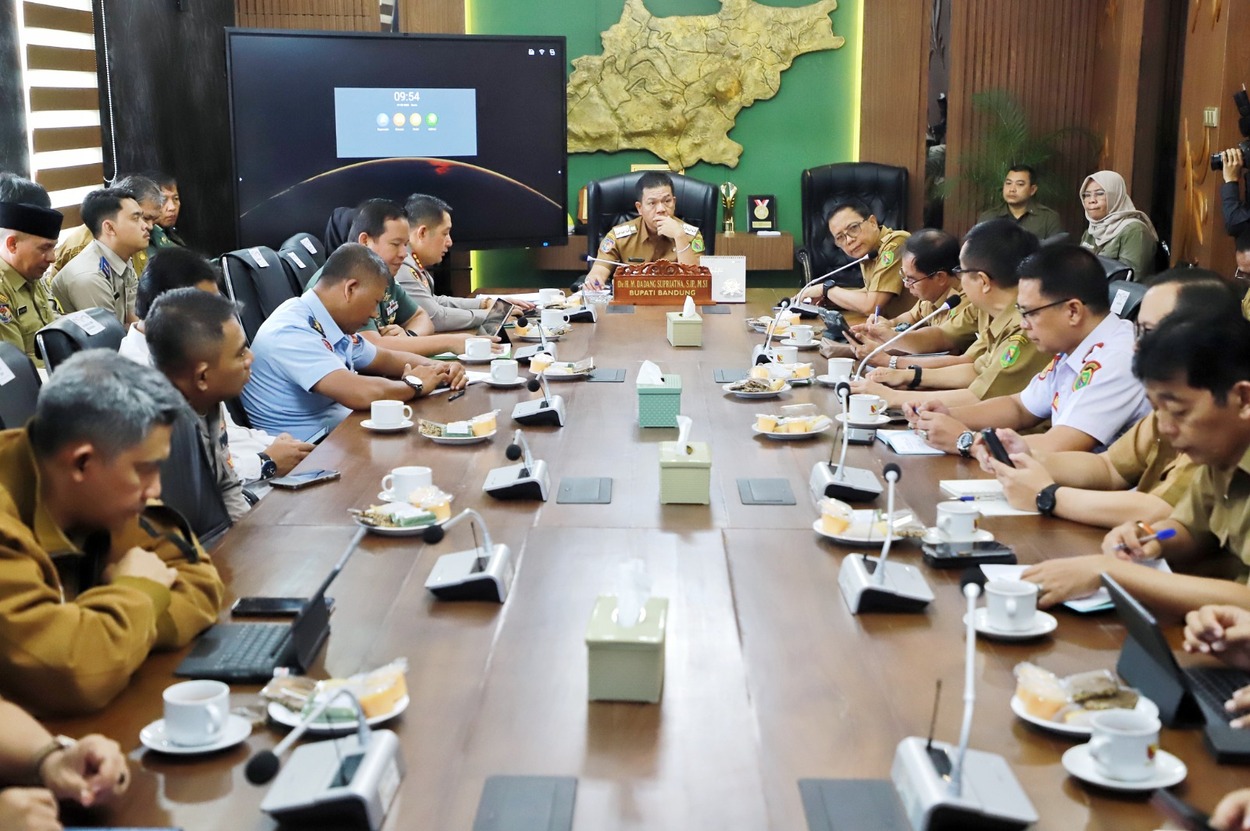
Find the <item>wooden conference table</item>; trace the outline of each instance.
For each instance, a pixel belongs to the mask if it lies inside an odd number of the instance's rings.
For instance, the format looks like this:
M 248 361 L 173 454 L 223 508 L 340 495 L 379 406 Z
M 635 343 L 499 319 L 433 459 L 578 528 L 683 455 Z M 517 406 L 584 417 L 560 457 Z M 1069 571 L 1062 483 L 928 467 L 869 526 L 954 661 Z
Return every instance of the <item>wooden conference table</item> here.
M 408 771 L 387 819 L 386 828 L 469 829 L 486 778 L 497 773 L 577 777 L 575 829 L 805 829 L 799 778 L 887 778 L 897 742 L 928 729 L 935 680 L 945 682 L 937 736 L 957 742 L 961 713 L 964 604 L 956 573 L 926 570 L 937 597 L 925 614 L 851 615 L 836 588 L 839 562 L 850 550 L 817 537 L 806 482 L 813 463 L 829 455 L 831 438 L 775 443 L 752 435 L 753 413 L 775 411 L 777 403 L 728 398 L 713 380 L 713 369 L 745 366 L 758 337 L 744 327 L 746 313 L 762 313 L 780 292 L 752 289 L 748 306 L 704 318 L 703 349 L 674 349 L 665 341 L 663 308 L 603 315 L 597 324 L 579 324 L 559 345 L 562 360 L 594 355 L 597 366 L 629 370 L 625 384 L 572 382 L 557 386 L 568 402 L 568 426 L 526 430 L 535 454 L 550 464 L 553 492 L 550 502 L 497 502 L 480 492 L 485 474 L 505 461 L 513 402 L 531 393 L 474 386 L 455 403 L 442 396 L 419 402 L 417 412 L 443 422 L 499 407 L 501 431 L 488 444 L 437 447 L 414 431 L 382 436 L 362 429 L 359 414 L 345 421 L 303 464 L 342 470 L 342 480 L 295 494 L 271 493 L 213 552 L 232 596 L 310 594 L 355 530 L 346 510 L 375 502 L 381 477 L 394 465 L 431 465 L 436 483 L 455 496 L 453 510 L 475 507 L 520 560 L 513 592 L 506 604 L 437 602 L 422 586 L 438 554 L 471 548 L 472 537 L 463 523 L 436 547 L 414 538 L 368 537 L 330 591 L 337 599 L 331 638 L 313 675 L 346 675 L 406 657 L 411 704 L 389 727 L 400 735 Z M 1074 741 L 1035 729 L 1011 715 L 1012 666 L 1028 659 L 1060 674 L 1113 666 L 1124 632 L 1112 614 L 1083 618 L 1061 610 L 1054 636 L 1023 643 L 977 641 L 978 706 L 970 744 L 1006 756 L 1042 817 L 1037 829 L 1152 829 L 1163 823 L 1142 797 L 1099 791 L 1067 776 L 1059 759 Z M 161 714 L 161 694 L 181 654 L 151 657 L 124 693 L 99 715 L 51 723 L 56 732 L 108 732 L 130 751 L 135 782 L 121 806 L 84 819 L 114 825 L 175 825 L 198 830 L 271 828 L 258 807 L 265 790 L 245 783 L 242 768 L 252 752 L 275 745 L 286 728 L 258 727 L 244 745 L 206 757 L 172 757 L 143 750 L 138 731 Z M 616 566 L 635 556 L 645 560 L 657 594 L 670 599 L 665 689 L 659 705 L 587 702 L 586 626 L 596 595 L 613 591 Z M 659 505 L 657 443 L 675 438 L 675 430 L 638 428 L 634 379 L 644 357 L 683 377 L 682 412 L 694 418 L 693 439 L 711 442 L 711 506 Z M 1029 517 L 988 521 L 985 526 L 1015 547 L 1022 563 L 1096 550 L 1100 532 L 1058 520 Z M 1209 810 L 1223 793 L 1250 783 L 1242 768 L 1215 765 L 1196 731 L 1164 730 L 1161 744 L 1190 766 L 1180 793 Z M 973 463 L 953 458 L 904 458 L 900 501 L 931 524 L 940 479 L 982 476 Z M 611 476 L 614 494 L 609 505 L 557 505 L 553 491 L 566 476 Z M 790 507 L 743 506 L 735 482 L 742 477 L 787 478 L 799 503 Z M 852 449 L 851 464 L 880 470 L 893 454 L 880 446 Z M 817 402 L 833 411 L 831 390 L 798 387 L 779 403 Z M 255 704 L 256 687 L 235 687 L 234 705 Z M 918 563 L 919 548 L 905 543 L 892 556 Z

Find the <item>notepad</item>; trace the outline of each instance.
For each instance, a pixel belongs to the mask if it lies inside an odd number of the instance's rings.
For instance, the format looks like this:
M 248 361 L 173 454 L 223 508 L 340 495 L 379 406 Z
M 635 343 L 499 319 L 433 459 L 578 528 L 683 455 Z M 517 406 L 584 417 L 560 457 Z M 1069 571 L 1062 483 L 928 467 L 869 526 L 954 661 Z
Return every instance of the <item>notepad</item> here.
M 1114 605 L 1106 587 L 1101 587 L 1092 594 L 1066 601 L 1063 605 L 1080 614 L 1084 614 L 1113 609 Z M 988 580 L 1020 580 L 1023 573 L 1029 566 L 1025 565 L 985 564 L 979 566 Z M 1166 560 L 1161 559 L 1137 561 L 1139 565 L 1155 569 L 1163 573 L 1173 573 Z
M 983 516 L 989 517 L 1038 515 L 1037 510 L 1022 510 L 1012 507 L 1007 501 L 1001 484 L 995 479 L 972 479 L 968 480 L 941 480 L 939 484 L 942 493 L 953 498 L 974 497 L 978 508 Z
M 913 430 L 884 430 L 876 432 L 878 439 L 896 453 L 900 455 L 935 456 L 945 455 L 944 451 L 931 446 L 926 442 Z

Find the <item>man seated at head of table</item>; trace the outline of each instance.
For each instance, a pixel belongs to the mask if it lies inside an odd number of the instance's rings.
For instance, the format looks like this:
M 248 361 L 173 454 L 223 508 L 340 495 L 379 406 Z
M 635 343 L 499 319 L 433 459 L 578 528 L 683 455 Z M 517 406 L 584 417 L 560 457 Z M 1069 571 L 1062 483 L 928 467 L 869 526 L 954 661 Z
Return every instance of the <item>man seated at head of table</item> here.
M 145 322 L 149 311 L 158 298 L 175 289 L 192 288 L 213 294 L 220 294 L 218 283 L 219 275 L 214 266 L 196 252 L 181 247 L 167 247 L 153 256 L 139 281 L 136 303 L 136 314 L 140 319 L 130 327 L 119 348 L 120 354 L 145 366 L 153 366 L 153 361 L 145 330 Z M 274 437 L 263 431 L 236 424 L 227 408 L 222 408 L 222 417 L 227 433 L 231 467 L 243 483 L 252 483 L 251 492 L 259 497 L 268 490 L 255 483 L 288 473 L 314 449 L 314 445 L 295 439 L 285 432 Z
M 863 315 L 882 315 L 891 318 L 904 313 L 910 306 L 909 298 L 903 290 L 900 250 L 909 235 L 907 231 L 896 231 L 881 225 L 866 204 L 858 199 L 849 199 L 832 206 L 824 220 L 836 245 L 852 262 L 867 257 L 858 264 L 863 280 L 862 288 L 839 285 L 836 277 L 803 289 L 798 296 L 799 301 L 822 302 L 834 308 L 851 311 Z
M 465 350 L 464 341 L 470 334 L 419 334 L 422 319 L 428 320 L 426 313 L 395 280 L 409 253 L 410 227 L 406 210 L 394 201 L 383 199 L 370 199 L 359 206 L 348 233 L 348 240 L 364 245 L 378 255 L 390 270 L 391 279 L 376 312 L 358 333 L 376 346 L 396 351 L 428 356 L 449 352 L 461 355 Z M 305 288 L 313 288 L 320 279 L 322 270 L 318 269 Z
M 116 179 L 110 188 L 130 192 L 139 205 L 149 230 L 149 236 L 144 248 L 135 252 L 130 258 L 136 274 L 142 274 L 150 257 L 158 249 L 156 232 L 157 224 L 163 215 L 164 199 L 160 186 L 148 176 L 135 174 Z M 55 262 L 47 274 L 49 281 L 97 237 L 83 218 L 85 223 L 68 231 L 55 247 Z
M 902 407 L 905 403 L 932 400 L 950 407 L 970 405 L 982 400 L 1019 392 L 1050 362 L 1052 353 L 1040 352 L 1023 332 L 1017 303 L 1018 283 L 1017 270 L 1021 262 L 1038 250 L 1037 238 L 1013 221 L 999 219 L 977 225 L 966 234 L 960 251 L 958 268 L 961 288 L 967 303 L 955 308 L 953 315 L 940 324 L 905 334 L 900 341 L 907 350 L 942 351 L 947 349 L 963 352 L 972 361 L 926 369 L 917 361 L 900 359 L 900 368 L 871 370 L 867 380 L 852 381 L 852 391 L 881 395 L 891 407 Z
M 1150 411 L 1144 388 L 1133 374 L 1134 324 L 1111 312 L 1105 274 L 1096 257 L 1075 244 L 1057 244 L 1045 247 L 1019 265 L 1018 310 L 1025 333 L 1041 353 L 1054 353 L 1054 359 L 1021 392 L 953 409 L 933 400 L 909 404 L 911 427 L 933 447 L 970 457 L 976 431 L 985 428 L 1037 429 L 1049 418 L 1050 429 L 1023 439 L 1032 448 L 1039 451 L 1090 450 L 1108 445 Z
M 107 805 L 126 792 L 130 777 L 125 757 L 116 742 L 100 734 L 91 734 L 76 740 L 63 736 L 54 736 L 22 709 L 11 703 L 0 700 L 0 723 L 5 727 L 0 733 L 0 827 L 8 831 L 59 831 L 57 800 L 73 802 L 88 808 Z
M 1185 453 L 1179 453 L 1159 430 L 1158 415 L 1153 410 L 1108 447 L 1105 453 L 1070 451 L 1034 454 L 1025 441 L 1011 429 L 997 429 L 997 435 L 1012 458 L 1014 467 L 994 460 L 979 436 L 972 450 L 986 471 L 996 475 L 1011 506 L 1102 527 L 1113 527 L 1127 521 L 1152 522 L 1166 518 L 1186 491 L 1198 466 Z M 1152 275 L 1138 311 L 1136 329 L 1139 336 L 1156 328 L 1162 320 L 1174 312 L 1182 316 L 1235 314 L 1237 299 L 1219 275 L 1205 269 L 1179 268 Z
M 137 286 L 137 271 L 133 262 L 135 255 L 145 250 L 149 241 L 151 225 L 133 192 L 117 188 L 105 188 L 88 193 L 81 206 L 82 217 L 94 239 L 50 278 L 51 290 L 63 313 L 98 307 L 112 311 L 120 322 L 127 326 L 137 320 L 134 311 Z
M 960 241 L 941 229 L 926 228 L 912 234 L 901 247 L 900 271 L 903 285 L 916 299 L 915 304 L 904 313 L 893 318 L 878 318 L 873 314 L 863 323 L 851 326 L 852 332 L 862 343 L 830 344 L 822 342 L 822 353 L 827 357 L 852 355 L 861 360 L 901 331 L 917 332 L 924 328 L 943 325 L 955 325 L 961 333 L 966 327 L 968 345 L 975 334 L 975 310 L 970 314 L 958 274 Z M 896 368 L 899 361 L 933 367 L 973 362 L 960 348 L 955 354 L 918 358 L 901 358 L 888 352 L 877 353 L 869 360 L 869 365 Z M 959 295 L 959 305 L 943 314 L 939 314 L 923 324 L 918 324 L 953 295 Z
M 317 285 L 280 305 L 258 330 L 252 346 L 255 358 L 251 377 L 241 396 L 252 425 L 271 433 L 285 432 L 305 440 L 324 427 L 333 428 L 353 410 L 367 410 L 375 399 L 410 401 L 430 393 L 442 383 L 460 389 L 467 383 L 461 366 L 378 347 L 356 333 L 373 317 L 392 279 L 388 268 L 376 253 L 357 243 L 347 243 L 329 256 Z
M 25 428 L 0 431 L 0 694 L 42 713 L 82 713 L 100 709 L 118 694 L 152 649 L 181 648 L 216 619 L 225 590 L 216 569 L 176 513 L 152 502 L 161 495 L 159 468 L 169 451 L 171 428 L 182 398 L 159 372 L 126 359 L 111 350 L 87 350 L 61 363 L 40 390 L 34 417 Z
M 635 188 L 637 217 L 615 226 L 602 238 L 596 258 L 622 264 L 653 262 L 662 260 L 695 266 L 706 247 L 701 232 L 696 226 L 688 224 L 674 214 L 676 202 L 672 179 L 663 171 L 647 171 L 636 181 Z M 583 284 L 590 289 L 601 289 L 606 286 L 616 268 L 606 262 L 593 262 Z
M 409 224 L 409 252 L 395 278 L 411 299 L 428 315 L 430 328 L 413 329 L 418 335 L 475 329 L 485 320 L 494 301 L 494 297 L 483 295 L 472 299 L 434 294 L 434 279 L 428 269 L 440 263 L 452 246 L 452 207 L 441 199 L 427 194 L 413 194 L 406 201 L 405 210 Z M 509 298 L 519 311 L 531 309 L 534 305 L 519 299 Z
M 54 246 L 62 224 L 62 213 L 51 209 L 48 194 L 40 185 L 9 173 L 0 173 L 0 341 L 10 342 L 36 361 L 35 334 L 58 317 L 58 312 L 47 284 L 42 278 L 52 261 Z
M 1102 554 L 1054 559 L 1029 567 L 1023 578 L 1040 584 L 1039 605 L 1048 606 L 1096 591 L 1104 572 L 1115 578 L 1127 591 L 1158 613 L 1177 617 L 1206 604 L 1222 604 L 1250 608 L 1250 590 L 1243 582 L 1184 574 L 1165 574 L 1135 561 L 1165 557 L 1173 568 L 1192 570 L 1217 564 L 1228 555 L 1250 564 L 1250 323 L 1238 314 L 1191 317 L 1173 314 L 1140 340 L 1134 371 L 1144 383 L 1156 411 L 1160 435 L 1168 438 L 1177 452 L 1186 453 L 1200 466 L 1186 492 L 1166 520 L 1152 524 L 1149 531 L 1138 522 L 1126 522 L 1112 529 L 1102 541 Z M 1139 541 L 1148 534 L 1170 528 L 1176 535 L 1164 541 Z

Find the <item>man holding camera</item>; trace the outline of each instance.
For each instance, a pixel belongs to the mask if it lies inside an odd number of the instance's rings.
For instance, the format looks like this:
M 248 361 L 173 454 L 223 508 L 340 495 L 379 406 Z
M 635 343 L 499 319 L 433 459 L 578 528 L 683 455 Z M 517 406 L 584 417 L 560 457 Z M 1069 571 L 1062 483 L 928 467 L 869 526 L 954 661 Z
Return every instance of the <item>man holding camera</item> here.
M 1244 163 L 1243 145 L 1248 142 L 1242 142 L 1236 147 L 1225 150 L 1217 156 L 1222 162 L 1223 183 L 1220 190 L 1224 220 L 1227 233 L 1235 237 L 1245 230 L 1250 229 L 1250 199 L 1241 200 L 1241 181 L 1245 170 Z

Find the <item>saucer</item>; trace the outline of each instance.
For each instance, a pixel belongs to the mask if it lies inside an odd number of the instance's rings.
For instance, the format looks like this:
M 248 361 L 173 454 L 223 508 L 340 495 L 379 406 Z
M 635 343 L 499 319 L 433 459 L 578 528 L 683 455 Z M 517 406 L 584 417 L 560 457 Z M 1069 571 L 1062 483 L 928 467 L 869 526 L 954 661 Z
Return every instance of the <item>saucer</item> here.
M 438 436 L 425 436 L 437 444 L 452 445 L 458 445 L 473 444 L 488 441 L 496 434 L 497 430 L 494 430 L 487 434 L 479 436 L 474 435 L 458 437 Z
M 753 425 L 751 430 L 757 435 L 761 435 L 771 440 L 782 441 L 800 440 L 815 437 L 827 431 L 831 425 L 828 424 L 818 429 L 806 432 L 798 433 L 787 433 L 767 431 L 762 431 L 758 429 Z
M 922 542 L 933 545 L 940 544 L 949 544 L 953 545 L 968 544 L 979 542 L 994 542 L 994 535 L 986 529 L 978 529 L 970 540 L 950 540 L 945 533 L 934 527 L 930 527 L 925 530 Z
M 991 627 L 988 622 L 988 609 L 980 607 L 975 610 L 974 627 L 978 633 L 989 638 L 1008 641 L 1032 639 L 1046 635 L 1054 631 L 1057 627 L 1057 619 L 1049 613 L 1039 610 L 1035 612 L 1033 625 L 1029 629 L 1009 631 Z M 963 618 L 964 624 L 969 621 L 966 613 Z
M 819 341 L 815 340 L 804 342 L 799 342 L 789 338 L 780 340 L 780 345 L 790 347 L 794 347 L 800 350 L 809 350 L 819 348 Z
M 482 358 L 471 357 L 464 353 L 456 356 L 457 360 L 466 364 L 487 364 L 497 359 L 504 359 L 508 356 L 504 353 L 495 354 Z
M 1062 764 L 1069 774 L 1088 783 L 1113 790 L 1138 792 L 1171 787 L 1183 781 L 1187 775 L 1186 765 L 1177 757 L 1161 749 L 1156 751 L 1155 762 L 1155 775 L 1147 779 L 1135 781 L 1125 781 L 1110 779 L 1097 772 L 1087 744 L 1081 744 L 1068 749 L 1062 756 Z
M 406 419 L 394 426 L 380 426 L 374 423 L 372 419 L 365 419 L 360 423 L 364 428 L 376 432 L 386 433 L 402 431 L 411 428 L 414 424 L 413 420 Z
M 234 714 L 229 714 L 220 739 L 204 745 L 188 746 L 174 744 L 165 736 L 165 719 L 158 719 L 142 729 L 139 737 L 143 745 L 152 750 L 173 755 L 196 755 L 214 752 L 235 746 L 249 737 L 252 731 L 252 725 L 249 720 Z
M 834 416 L 839 422 L 852 427 L 875 427 L 884 425 L 890 423 L 890 417 L 883 413 L 864 421 L 849 421 L 850 417 L 848 413 L 839 413 Z
M 831 387 L 835 387 L 837 384 L 845 381 L 849 383 L 849 378 L 836 379 L 826 374 L 822 374 L 815 377 L 816 382 L 824 386 Z
M 1092 733 L 1091 727 L 1087 724 L 1063 722 L 1047 719 L 1043 719 L 1028 712 L 1022 700 L 1018 696 L 1013 695 L 1010 702 L 1011 711 L 1021 719 L 1043 729 L 1065 736 L 1088 738 Z M 1152 717 L 1158 717 L 1159 711 L 1154 702 L 1144 696 L 1139 695 L 1138 701 L 1134 711 Z
M 338 735 L 357 731 L 357 723 L 354 719 L 344 722 L 329 722 L 319 719 L 308 726 L 306 733 L 316 735 Z M 278 724 L 293 728 L 299 725 L 302 719 L 301 714 L 294 712 L 278 703 L 273 702 L 268 705 L 267 713 L 270 719 Z M 371 727 L 377 726 L 398 716 L 406 710 L 410 702 L 410 697 L 405 694 L 390 711 L 368 718 L 366 723 Z
M 884 535 L 874 529 L 881 521 L 882 512 L 871 509 L 859 509 L 852 512 L 852 522 L 846 529 L 837 533 L 826 532 L 823 528 L 821 518 L 817 518 L 813 523 L 812 528 L 817 534 L 838 543 L 846 545 L 872 544 L 879 545 L 884 539 Z M 901 510 L 895 512 L 891 538 L 893 542 L 900 542 L 908 538 L 903 532 L 913 523 L 917 524 L 911 511 Z
M 484 381 L 487 385 L 498 388 L 514 388 L 526 384 L 528 379 L 518 377 L 510 381 L 500 381 L 493 378 L 488 378 Z

